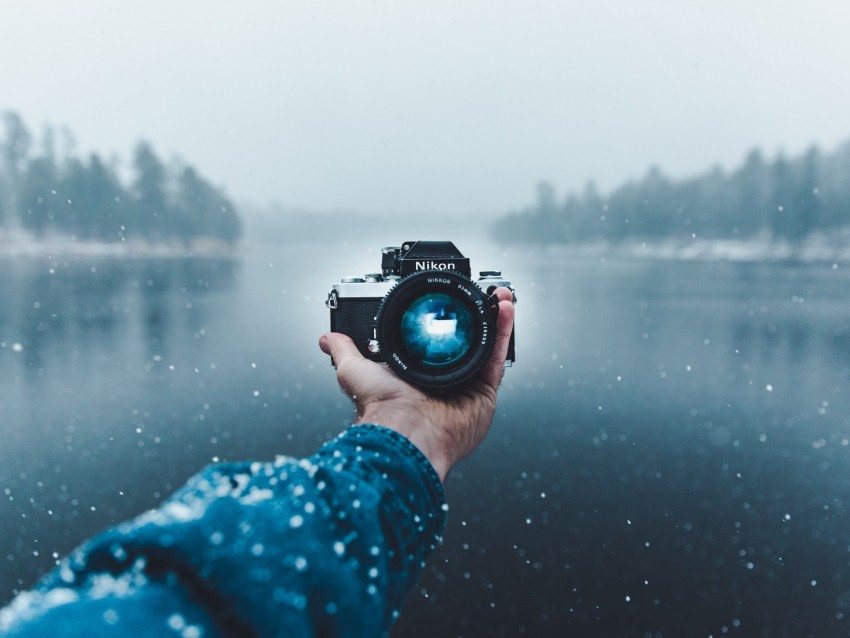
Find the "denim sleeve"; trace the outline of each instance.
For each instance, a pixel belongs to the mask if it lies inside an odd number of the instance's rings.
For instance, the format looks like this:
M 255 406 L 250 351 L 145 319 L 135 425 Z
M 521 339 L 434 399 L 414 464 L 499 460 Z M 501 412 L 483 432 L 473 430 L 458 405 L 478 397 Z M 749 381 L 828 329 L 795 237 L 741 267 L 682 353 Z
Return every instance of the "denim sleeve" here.
M 160 507 L 100 535 L 79 548 L 31 591 L 19 595 L 0 615 L 0 635 L 11 638 L 130 635 L 218 638 L 261 636 L 385 636 L 444 528 L 446 507 L 443 488 L 432 466 L 415 446 L 399 434 L 376 425 L 354 426 L 305 460 L 280 457 L 272 463 L 214 464 L 197 475 Z

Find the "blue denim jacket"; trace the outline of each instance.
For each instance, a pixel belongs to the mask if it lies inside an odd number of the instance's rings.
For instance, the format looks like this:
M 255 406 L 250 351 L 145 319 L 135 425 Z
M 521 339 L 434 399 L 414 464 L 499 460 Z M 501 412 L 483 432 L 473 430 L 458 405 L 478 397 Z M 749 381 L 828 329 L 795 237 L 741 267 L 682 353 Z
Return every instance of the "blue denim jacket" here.
M 430 462 L 405 438 L 389 429 L 368 425 L 351 428 L 307 459 L 280 458 L 272 463 L 214 464 L 197 475 L 160 507 L 96 537 L 79 548 L 31 592 L 22 593 L 0 613 L 0 636 L 9 637 L 123 636 L 201 638 L 265 636 L 385 636 L 444 527 L 446 506 L 443 488 Z

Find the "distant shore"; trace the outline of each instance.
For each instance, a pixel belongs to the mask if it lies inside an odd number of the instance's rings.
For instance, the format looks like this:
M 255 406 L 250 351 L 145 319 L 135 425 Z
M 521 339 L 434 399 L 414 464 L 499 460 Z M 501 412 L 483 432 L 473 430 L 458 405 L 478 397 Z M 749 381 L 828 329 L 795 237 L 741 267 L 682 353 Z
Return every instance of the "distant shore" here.
M 608 257 L 681 261 L 777 262 L 828 263 L 847 263 L 850 259 L 850 238 L 841 235 L 833 236 L 815 235 L 796 245 L 783 240 L 776 240 L 765 236 L 745 239 L 686 239 L 646 240 L 630 239 L 617 242 L 600 241 L 574 244 L 556 244 L 543 247 L 543 253 L 568 254 L 588 258 L 603 258 Z
M 796 245 L 764 236 L 744 239 L 683 239 L 649 240 L 629 239 L 617 242 L 603 241 L 542 246 L 528 246 L 529 250 L 591 258 L 615 257 L 620 258 L 684 261 L 778 262 L 782 261 L 811 263 L 826 262 L 850 262 L 850 239 L 845 233 L 832 236 L 815 235 Z M 0 230 L 0 259 L 81 257 L 135 259 L 161 259 L 203 257 L 209 258 L 228 257 L 252 251 L 252 241 L 235 247 L 223 241 L 210 238 L 195 239 L 185 243 L 173 240 L 160 242 L 133 240 L 114 242 L 83 240 L 67 236 L 53 236 L 37 238 L 26 233 Z
M 141 240 L 130 240 L 110 242 L 84 239 L 57 235 L 38 238 L 23 232 L 0 230 L 0 258 L 56 258 L 60 257 L 147 258 L 226 257 L 234 255 L 239 250 L 223 241 L 210 238 L 199 238 L 184 242 L 174 241 L 152 242 Z

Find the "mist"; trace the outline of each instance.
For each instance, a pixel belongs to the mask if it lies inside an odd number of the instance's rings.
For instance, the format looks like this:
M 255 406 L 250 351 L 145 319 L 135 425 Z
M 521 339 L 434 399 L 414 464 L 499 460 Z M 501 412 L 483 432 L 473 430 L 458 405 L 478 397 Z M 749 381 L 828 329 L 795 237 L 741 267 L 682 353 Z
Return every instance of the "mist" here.
M 836 3 L 676 5 L 658 0 L 640 3 L 471 2 L 290 4 L 156 1 L 128 6 L 92 0 L 5 6 L 0 23 L 0 255 L 0 605 L 19 600 L 87 538 L 152 509 L 209 464 L 309 456 L 357 418 L 317 340 L 331 327 L 330 291 L 341 279 L 382 273 L 382 249 L 418 240 L 450 240 L 470 262 L 470 277 L 496 270 L 516 291 L 516 363 L 505 370 L 490 434 L 481 446 L 453 469 L 446 485 L 449 518 L 442 538 L 409 594 L 391 635 L 401 637 L 847 635 L 850 612 L 846 511 L 850 498 L 850 325 L 847 294 L 850 276 L 850 84 L 842 81 L 850 54 L 850 9 Z M 377 324 L 382 297 L 366 296 L 367 320 Z
M 237 201 L 325 211 L 353 209 L 377 214 L 496 214 L 523 206 L 538 180 L 549 180 L 559 192 L 578 190 L 591 178 L 605 192 L 657 165 L 676 179 L 739 162 L 752 147 L 798 155 L 812 144 L 829 149 L 846 138 L 850 90 L 840 79 L 850 52 L 844 33 L 850 16 L 841 4 L 789 5 L 755 2 L 726 5 L 677 5 L 661 2 L 595 4 L 484 2 L 409 4 L 334 2 L 320 8 L 255 1 L 243 5 L 155 2 L 119 8 L 107 2 L 91 0 L 70 7 L 60 1 L 7 7 L 0 22 L 0 56 L 13 62 L 0 68 L 0 109 L 18 111 L 38 132 L 45 124 L 72 129 L 82 150 L 126 157 L 142 135 L 165 157 L 180 153 Z

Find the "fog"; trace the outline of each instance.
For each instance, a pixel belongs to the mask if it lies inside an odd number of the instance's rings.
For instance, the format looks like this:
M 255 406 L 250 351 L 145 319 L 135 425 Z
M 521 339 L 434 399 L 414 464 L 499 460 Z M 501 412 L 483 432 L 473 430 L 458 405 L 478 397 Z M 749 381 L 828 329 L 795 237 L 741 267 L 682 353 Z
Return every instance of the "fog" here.
M 0 19 L 0 108 L 19 111 L 37 131 L 44 123 L 72 128 L 82 148 L 124 155 L 143 136 L 163 155 L 181 154 L 239 201 L 317 209 L 388 213 L 498 214 L 526 203 L 537 180 L 550 180 L 559 192 L 578 189 L 590 178 L 607 190 L 657 164 L 677 177 L 740 161 L 750 147 L 798 153 L 814 142 L 827 150 L 847 136 L 850 86 L 842 80 L 850 51 L 846 34 L 850 9 L 840 2 L 776 3 L 764 1 L 730 3 L 608 2 L 333 2 L 314 4 L 265 2 L 151 2 L 116 5 L 105 1 L 5 3 Z
M 342 278 L 380 271 L 382 248 L 420 239 L 453 241 L 477 270 L 498 270 L 516 287 L 516 362 L 504 375 L 491 434 L 477 452 L 454 468 L 446 489 L 450 507 L 445 535 L 408 596 L 393 637 L 847 635 L 850 613 L 845 509 L 850 501 L 850 325 L 847 296 L 850 283 L 850 84 L 843 81 L 850 52 L 850 8 L 840 3 L 498 2 L 163 2 L 83 2 L 5 3 L 0 13 L 0 355 L 0 607 L 28 589 L 88 537 L 153 508 L 208 463 L 308 456 L 352 422 L 354 412 L 317 340 L 329 327 L 328 290 Z

